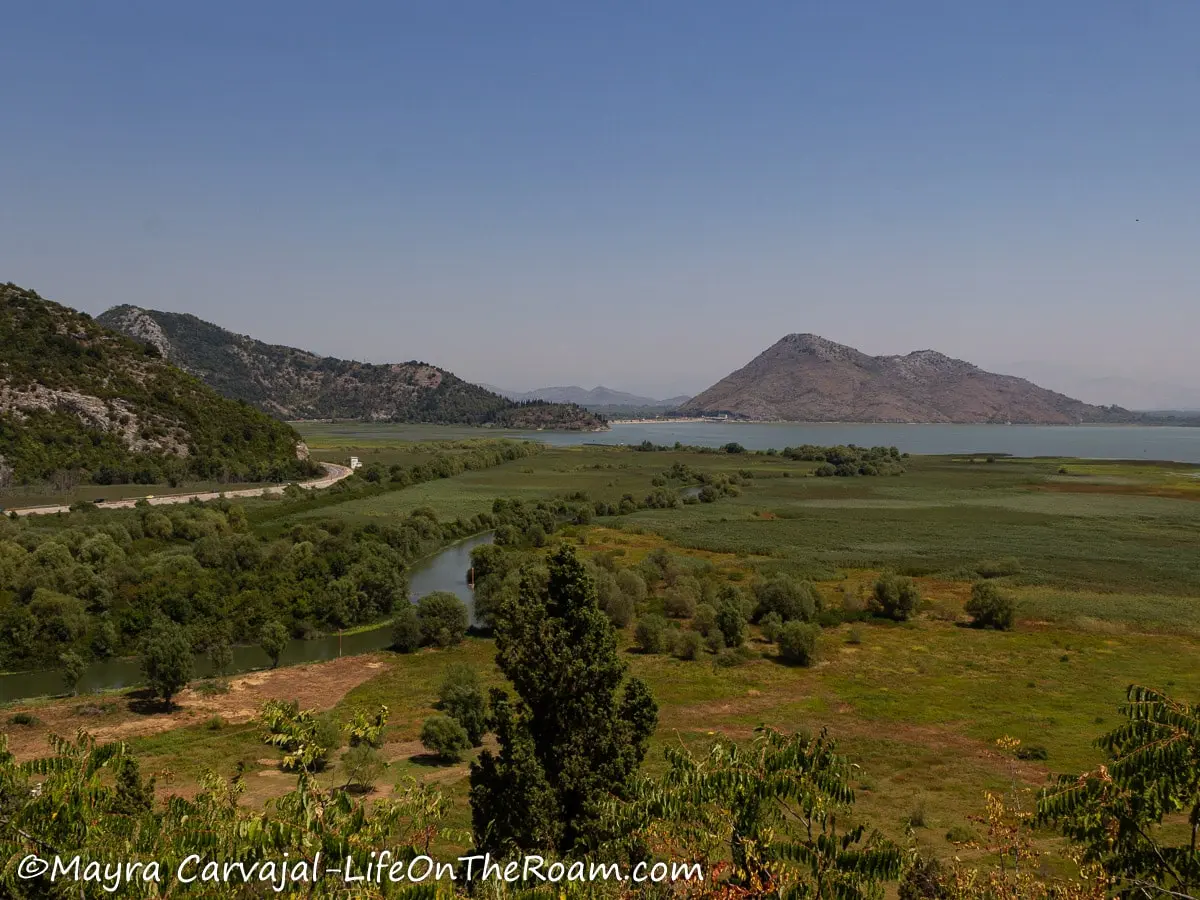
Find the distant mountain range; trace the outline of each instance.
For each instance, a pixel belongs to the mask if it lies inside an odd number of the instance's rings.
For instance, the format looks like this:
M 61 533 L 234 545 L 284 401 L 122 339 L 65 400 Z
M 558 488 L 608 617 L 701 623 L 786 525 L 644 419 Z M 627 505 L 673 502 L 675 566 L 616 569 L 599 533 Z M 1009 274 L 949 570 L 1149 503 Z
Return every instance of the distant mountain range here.
M 746 365 L 684 404 L 679 411 L 686 414 L 726 414 L 734 417 L 767 420 L 926 423 L 1010 423 L 1047 424 L 1120 423 L 1143 421 L 1144 417 L 1119 407 L 1091 405 L 1040 387 L 1025 379 L 987 372 L 970 363 L 927 349 L 900 356 L 871 356 L 812 334 L 789 334 Z
M 267 343 L 227 330 L 189 314 L 172 313 L 121 305 L 104 312 L 96 321 L 154 347 L 164 357 L 226 396 L 245 402 L 283 420 L 342 419 L 423 423 L 491 425 L 500 427 L 593 430 L 605 427 L 604 418 L 580 407 L 566 403 L 517 402 L 460 379 L 448 371 L 418 360 L 394 364 L 372 364 L 321 356 L 301 349 Z
M 90 317 L 11 283 L 0 285 L 0 486 L 53 481 L 64 489 L 82 479 L 101 484 L 217 479 L 250 481 L 291 479 L 318 471 L 293 428 L 247 406 L 226 398 L 164 359 L 159 349 L 130 339 L 102 326 Z
M 526 392 L 511 391 L 485 384 L 482 387 L 515 401 L 539 400 L 558 403 L 572 403 L 589 409 L 626 407 L 633 408 L 653 408 L 674 409 L 690 399 L 686 394 L 661 400 L 611 389 L 603 386 L 587 389 L 577 386 L 562 386 L 541 388 Z

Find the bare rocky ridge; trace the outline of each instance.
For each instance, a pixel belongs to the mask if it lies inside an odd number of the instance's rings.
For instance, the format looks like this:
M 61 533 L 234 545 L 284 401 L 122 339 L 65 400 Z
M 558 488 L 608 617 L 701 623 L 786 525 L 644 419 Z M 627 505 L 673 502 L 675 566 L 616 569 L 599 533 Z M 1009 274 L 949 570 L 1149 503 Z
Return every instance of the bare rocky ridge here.
M 1016 377 L 987 372 L 970 363 L 928 349 L 899 356 L 872 356 L 812 334 L 789 334 L 746 365 L 681 406 L 681 413 L 700 415 L 726 414 L 734 417 L 765 420 L 924 423 L 997 423 L 1052 424 L 1115 423 L 1139 421 L 1139 415 L 1120 408 L 1089 405 Z

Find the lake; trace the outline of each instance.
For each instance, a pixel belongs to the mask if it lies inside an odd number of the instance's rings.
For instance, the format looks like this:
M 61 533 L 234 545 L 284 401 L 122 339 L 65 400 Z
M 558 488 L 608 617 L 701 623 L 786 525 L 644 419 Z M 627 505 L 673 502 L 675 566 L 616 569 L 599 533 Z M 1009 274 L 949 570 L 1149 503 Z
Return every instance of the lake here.
M 607 432 L 589 433 L 535 432 L 529 437 L 556 445 L 591 443 L 635 445 L 647 440 L 659 445 L 679 443 L 700 446 L 720 446 L 734 441 L 756 451 L 804 444 L 823 445 L 897 446 L 902 451 L 917 454 L 997 453 L 1018 456 L 1056 456 L 1152 460 L 1200 463 L 1200 427 L 1083 425 L 1079 426 L 801 423 L 753 424 L 709 422 L 660 423 L 615 425 Z
M 478 545 L 492 542 L 491 532 L 460 541 L 417 563 L 410 569 L 410 598 L 413 602 L 432 591 L 449 591 L 459 596 L 473 614 L 473 597 L 467 581 L 471 550 Z M 280 665 L 284 666 L 321 661 L 385 649 L 391 642 L 391 627 L 389 623 L 343 635 L 329 634 L 310 640 L 291 640 L 281 656 Z M 143 682 L 139 659 L 134 658 L 116 658 L 94 663 L 87 667 L 77 689 L 80 694 L 131 687 Z M 27 698 L 56 695 L 63 692 L 63 678 L 56 670 L 28 672 L 18 672 L 0 675 L 0 703 L 9 703 Z M 268 667 L 271 660 L 260 647 L 239 645 L 232 648 L 234 661 L 229 674 L 236 674 Z M 207 655 L 197 655 L 194 660 L 194 678 L 208 677 L 213 674 Z
M 293 423 L 302 434 L 350 445 L 355 441 L 415 441 L 499 437 L 535 440 L 558 446 L 589 444 L 639 444 L 644 441 L 669 445 L 721 446 L 734 441 L 756 451 L 805 444 L 824 445 L 848 444 L 893 446 L 913 454 L 997 453 L 1018 456 L 1053 456 L 1153 460 L 1200 463 L 1200 427 L 1087 425 L 1079 426 L 801 423 L 758 424 L 709 422 L 673 422 L 614 425 L 605 432 L 506 431 L 501 429 L 402 424 L 345 423 Z

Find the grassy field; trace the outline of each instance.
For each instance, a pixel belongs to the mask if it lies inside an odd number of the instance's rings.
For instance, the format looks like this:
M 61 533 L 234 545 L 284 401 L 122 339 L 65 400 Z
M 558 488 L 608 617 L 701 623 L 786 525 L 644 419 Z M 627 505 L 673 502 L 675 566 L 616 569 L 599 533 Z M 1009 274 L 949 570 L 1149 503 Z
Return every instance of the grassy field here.
M 883 568 L 914 575 L 925 599 L 917 620 L 901 625 L 873 622 L 824 629 L 821 662 L 809 670 L 780 665 L 771 646 L 754 637 L 746 663 L 718 669 L 709 653 L 694 661 L 633 653 L 630 632 L 622 636 L 630 669 L 648 682 L 660 706 L 660 725 L 647 766 L 659 770 L 667 743 L 703 744 L 717 733 L 746 738 L 760 722 L 786 729 L 829 729 L 859 766 L 857 815 L 897 838 L 913 820 L 915 841 L 949 856 L 945 832 L 983 809 L 983 791 L 1040 786 L 1050 772 L 1078 771 L 1100 761 L 1092 740 L 1117 723 L 1116 708 L 1132 681 L 1189 699 L 1200 696 L 1200 515 L 1199 468 L 1049 459 L 913 458 L 899 477 L 814 478 L 812 464 L 771 457 L 573 446 L 485 470 L 293 513 L 276 503 L 270 528 L 316 516 L 380 522 L 428 505 L 446 520 L 490 509 L 494 497 L 551 498 L 578 491 L 605 502 L 650 493 L 653 478 L 678 461 L 699 471 L 743 473 L 741 493 L 715 502 L 609 518 L 563 533 L 586 553 L 617 550 L 619 565 L 629 565 L 662 546 L 743 584 L 778 569 L 814 579 L 829 605 L 867 588 Z M 261 802 L 289 786 L 248 720 L 263 695 L 294 697 L 346 720 L 354 710 L 387 704 L 393 711 L 385 754 L 393 763 L 385 785 L 404 775 L 437 782 L 454 798 L 452 826 L 467 826 L 466 765 L 434 766 L 416 741 L 448 664 L 467 661 L 490 683 L 500 683 L 489 640 L 471 639 L 453 650 L 357 657 L 234 687 L 225 699 L 185 695 L 181 711 L 151 730 L 122 706 L 96 722 L 100 729 L 130 738 L 151 769 L 171 769 L 169 790 L 188 791 L 204 768 L 248 772 L 249 802 Z M 979 574 L 991 575 L 1017 602 L 1018 624 L 1012 633 L 985 632 L 963 627 L 962 605 Z M 419 462 L 427 449 L 380 440 L 358 443 L 331 430 L 309 437 L 317 459 L 351 454 L 387 465 Z M 1047 749 L 1045 762 L 1017 761 L 995 748 L 1005 734 Z M 53 703 L 37 714 L 54 723 Z

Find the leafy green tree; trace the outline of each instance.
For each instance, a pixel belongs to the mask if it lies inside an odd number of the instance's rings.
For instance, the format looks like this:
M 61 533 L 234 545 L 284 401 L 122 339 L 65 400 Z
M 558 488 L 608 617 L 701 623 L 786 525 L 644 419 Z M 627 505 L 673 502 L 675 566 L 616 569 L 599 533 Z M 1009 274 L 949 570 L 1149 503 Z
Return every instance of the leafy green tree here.
M 165 705 L 170 706 L 174 696 L 186 686 L 192 675 L 192 652 L 183 630 L 178 624 L 161 618 L 150 630 L 144 642 L 141 661 L 142 670 L 153 693 L 162 700 Z
M 667 621 L 654 613 L 643 617 L 636 624 L 634 637 L 636 646 L 642 653 L 651 654 L 662 653 L 666 648 L 667 629 Z
M 280 766 L 285 770 L 312 774 L 324 770 L 340 743 L 340 731 L 330 717 L 319 715 L 311 710 L 301 710 L 295 701 L 268 700 L 263 705 L 259 719 L 264 729 L 263 741 L 280 749 L 284 755 Z
M 342 769 L 346 778 L 344 788 L 359 793 L 367 793 L 373 790 L 375 784 L 387 769 L 387 764 L 377 749 L 367 744 L 357 744 L 349 747 L 341 757 Z
M 272 668 L 278 667 L 280 659 L 290 640 L 290 635 L 286 627 L 276 619 L 264 623 L 259 636 L 259 644 L 271 661 Z
M 746 630 L 746 621 L 741 604 L 736 596 L 724 595 L 720 598 L 715 615 L 715 625 L 720 630 L 726 647 L 732 648 L 741 646 L 745 642 Z
M 780 630 L 783 624 L 782 617 L 776 612 L 771 612 L 761 618 L 759 623 L 763 636 L 767 641 L 773 643 L 777 642 Z
M 993 628 L 999 630 L 1008 630 L 1012 628 L 1015 615 L 1014 605 L 1011 597 L 1003 593 L 990 581 L 975 582 L 972 588 L 971 597 L 964 606 L 964 611 L 972 617 L 972 626 L 982 628 Z
M 774 612 L 784 621 L 811 621 L 819 607 L 819 597 L 813 585 L 809 582 L 801 582 L 783 573 L 778 573 L 769 579 L 758 583 L 755 587 L 754 593 L 757 603 L 754 615 L 756 621 L 768 614 Z
M 472 747 L 481 746 L 483 737 L 488 728 L 488 718 L 487 701 L 479 678 L 474 669 L 464 664 L 454 664 L 447 671 L 439 690 L 439 708 L 464 728 Z
M 389 708 L 385 705 L 381 705 L 374 716 L 369 716 L 363 711 L 356 711 L 344 728 L 349 746 L 353 748 L 363 744 L 377 750 L 383 746 L 384 735 L 389 715 Z
M 219 676 L 225 676 L 231 669 L 234 661 L 232 649 L 228 641 L 222 638 L 212 643 L 209 648 L 209 657 L 214 673 Z
M 647 588 L 645 580 L 636 572 L 629 569 L 623 569 L 616 573 L 616 582 L 621 591 L 631 600 L 635 611 L 639 604 L 645 601 L 647 594 Z
M 684 748 L 668 747 L 666 754 L 670 769 L 659 782 L 642 781 L 633 802 L 608 806 L 616 822 L 614 830 L 631 835 L 631 846 L 646 832 L 670 834 L 680 856 L 704 859 L 717 841 L 724 844 L 733 867 L 732 880 L 740 895 L 762 897 L 831 898 L 862 900 L 882 896 L 881 884 L 899 877 L 905 860 L 902 850 L 861 824 L 839 831 L 839 821 L 848 818 L 855 796 L 849 785 L 850 766 L 823 731 L 816 739 L 760 727 L 751 743 L 744 747 L 727 739 L 717 740 L 705 758 L 697 758 Z
M 65 650 L 59 657 L 64 684 L 68 692 L 73 695 L 77 693 L 77 687 L 86 669 L 86 664 L 81 655 L 73 650 Z
M 403 653 L 412 653 L 420 647 L 422 637 L 421 626 L 416 609 L 412 604 L 404 604 L 397 609 L 392 622 L 392 648 Z
M 420 737 L 422 745 L 444 762 L 457 762 L 461 760 L 463 752 L 469 749 L 472 745 L 465 729 L 454 719 L 445 715 L 436 715 L 427 720 L 422 727 Z
M 563 545 L 549 557 L 549 578 L 524 577 L 518 597 L 500 607 L 496 622 L 497 664 L 516 689 L 516 699 L 497 689 L 492 692 L 492 707 L 500 749 L 498 755 L 485 750 L 471 770 L 471 807 L 476 846 L 490 850 L 547 849 L 566 855 L 602 838 L 601 817 L 607 798 L 627 796 L 657 721 L 657 707 L 643 682 L 628 678 L 617 649 L 615 632 L 598 605 L 592 580 L 571 546 Z
M 466 606 L 454 593 L 443 591 L 436 591 L 421 597 L 417 604 L 416 613 L 423 643 L 430 644 L 444 649 L 460 643 L 466 633 L 469 624 Z
M 876 581 L 869 603 L 869 608 L 874 615 L 899 621 L 905 621 L 914 614 L 920 603 L 920 595 L 917 587 L 911 578 L 897 576 L 891 573 L 885 573 Z
M 793 621 L 784 623 L 780 628 L 778 634 L 778 644 L 780 656 L 784 661 L 795 665 L 810 666 L 817 658 L 820 627 L 814 624 Z
M 1038 801 L 1038 822 L 1058 828 L 1064 835 L 1084 848 L 1086 861 L 1102 864 L 1104 871 L 1117 881 L 1117 897 L 1195 896 L 1200 890 L 1200 706 L 1173 699 L 1150 688 L 1132 685 L 1121 711 L 1127 721 L 1097 741 L 1107 758 L 1103 766 L 1080 775 L 1063 775 Z M 1186 828 L 1178 831 L 1162 828 L 1169 818 L 1186 822 Z

